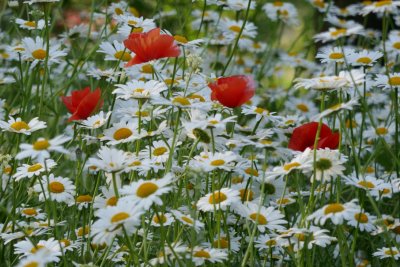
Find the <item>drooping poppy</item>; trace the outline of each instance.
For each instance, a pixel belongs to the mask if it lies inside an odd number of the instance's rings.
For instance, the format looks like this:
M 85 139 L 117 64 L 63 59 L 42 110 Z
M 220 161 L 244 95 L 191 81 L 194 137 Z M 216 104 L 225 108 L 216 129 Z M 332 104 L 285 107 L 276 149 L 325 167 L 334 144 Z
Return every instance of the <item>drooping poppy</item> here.
M 289 142 L 288 147 L 293 150 L 299 151 L 303 151 L 307 148 L 313 149 L 315 140 L 317 134 L 318 126 L 318 122 L 311 122 L 300 126 L 294 129 L 293 133 Z M 339 144 L 339 133 L 333 132 L 326 124 L 322 124 L 318 142 L 317 145 L 317 149 L 324 148 L 337 149 Z
M 231 108 L 238 107 L 242 105 L 253 97 L 255 93 L 256 86 L 255 82 L 251 76 L 243 75 L 236 75 L 234 76 L 218 78 L 215 82 L 208 84 L 212 91 L 211 98 L 213 100 L 217 100 L 223 105 Z
M 101 99 L 101 90 L 98 88 L 92 92 L 91 92 L 89 87 L 86 87 L 85 89 L 72 91 L 71 95 L 69 96 L 62 97 L 62 100 L 66 107 L 72 115 L 68 121 L 83 120 L 87 118 L 95 111 L 102 106 L 103 102 Z
M 180 54 L 180 49 L 176 43 L 174 37 L 166 34 L 160 34 L 160 28 L 155 28 L 148 32 L 142 33 L 131 33 L 128 38 L 124 42 L 125 47 L 136 54 L 125 66 L 126 67 L 147 62 L 152 60 L 169 57 L 178 57 Z

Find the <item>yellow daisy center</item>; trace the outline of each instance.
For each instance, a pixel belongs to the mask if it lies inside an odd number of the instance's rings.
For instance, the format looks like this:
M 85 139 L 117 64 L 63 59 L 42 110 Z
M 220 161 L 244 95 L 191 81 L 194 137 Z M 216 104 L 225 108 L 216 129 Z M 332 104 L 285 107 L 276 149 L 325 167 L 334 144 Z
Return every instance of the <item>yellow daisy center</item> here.
M 387 255 L 393 256 L 398 254 L 399 252 L 397 250 L 393 249 L 391 250 L 386 250 L 384 253 Z
M 130 60 L 131 60 L 132 57 L 131 57 L 130 53 L 122 51 L 119 51 L 114 54 L 114 56 L 115 58 L 120 60 L 126 62 Z
M 232 25 L 234 26 L 230 26 L 229 29 L 234 32 L 239 33 L 241 29 L 241 27 L 236 25 Z
M 193 220 L 185 216 L 182 216 L 181 219 L 182 220 L 187 223 L 189 224 L 193 224 Z
M 188 43 L 187 37 L 186 39 L 184 36 L 179 35 L 175 35 L 174 38 L 175 40 L 181 43 L 186 43 L 184 44 Z
M 49 188 L 50 192 L 55 193 L 61 193 L 65 191 L 65 188 L 63 184 L 59 182 L 55 181 L 49 183 Z
M 28 263 L 23 266 L 24 267 L 38 267 L 39 265 L 39 263 L 35 261 L 32 261 Z
M 43 245 L 38 244 L 32 248 L 30 252 L 34 254 L 35 253 L 42 248 L 46 247 Z
M 309 110 L 308 106 L 304 104 L 299 104 L 295 106 L 298 107 L 296 108 L 303 112 L 308 112 Z
M 221 159 L 219 159 L 211 161 L 210 165 L 215 166 L 221 166 L 225 164 L 225 161 Z
M 376 128 L 376 134 L 381 135 L 386 135 L 388 132 L 387 128 L 383 127 L 380 127 Z
M 38 163 L 37 163 L 33 165 L 32 165 L 29 167 L 28 167 L 27 171 L 30 172 L 34 172 L 39 170 L 43 168 L 42 164 Z
M 324 210 L 324 214 L 326 215 L 332 213 L 336 213 L 344 211 L 345 209 L 343 205 L 339 203 L 332 203 L 334 204 L 329 204 Z
M 367 223 L 369 221 L 368 216 L 364 213 L 356 213 L 354 216 L 355 220 L 356 220 L 361 223 Z
M 200 95 L 196 94 L 193 94 L 187 97 L 189 99 L 194 99 L 192 100 L 196 99 L 200 101 L 200 102 L 204 102 L 206 101 L 204 97 Z
M 32 52 L 33 59 L 34 58 L 40 60 L 42 60 L 46 58 L 47 52 L 45 50 L 41 49 L 38 49 Z
M 22 129 L 29 130 L 30 128 L 29 126 L 26 122 L 22 121 L 17 121 L 13 123 L 9 126 L 13 129 L 17 131 L 19 131 L 24 130 Z
M 372 189 L 376 187 L 375 186 L 372 182 L 366 181 L 362 181 L 358 182 L 359 183 L 357 184 L 361 186 L 368 189 Z
M 155 184 L 151 182 L 146 182 L 142 184 L 141 184 L 138 188 L 136 192 L 137 196 L 141 197 L 142 198 L 146 198 L 151 195 L 157 191 L 159 187 Z
M 64 245 L 64 247 L 67 247 L 71 245 L 71 241 L 67 239 L 61 239 L 60 242 L 61 243 L 65 244 Z
M 36 22 L 34 21 L 26 21 L 24 24 L 24 25 L 29 27 L 34 28 L 36 27 Z
M 37 212 L 36 209 L 32 208 L 25 208 L 27 209 L 23 209 L 22 212 L 24 214 L 28 216 L 35 216 L 39 214 Z
M 214 248 L 218 248 L 227 249 L 229 248 L 229 244 L 228 240 L 222 237 L 218 240 L 219 239 L 215 240 L 214 239 L 213 246 Z
M 338 37 L 337 36 L 346 34 L 347 30 L 345 29 L 338 29 L 334 31 L 333 30 L 330 34 L 334 37 Z
M 316 0 L 312 3 L 314 3 L 314 5 L 320 8 L 324 8 L 325 6 L 325 5 L 324 1 L 320 0 Z
M 47 139 L 42 139 L 37 141 L 33 144 L 33 148 L 36 150 L 46 150 L 50 145 L 50 144 Z
M 400 49 L 400 42 L 396 42 L 393 44 L 393 48 L 398 49 Z
M 153 155 L 156 156 L 160 156 L 166 153 L 168 150 L 166 147 L 157 147 L 159 148 L 155 148 L 153 152 Z
M 392 1 L 390 0 L 382 0 L 384 1 L 379 1 L 375 3 L 374 2 L 375 7 L 380 7 L 390 5 L 392 4 Z
M 227 200 L 227 196 L 223 193 L 219 191 L 212 193 L 209 198 L 209 204 L 218 204 L 226 200 Z
M 251 213 L 249 217 L 253 220 L 258 222 L 259 225 L 265 225 L 267 224 L 267 220 L 266 217 L 261 214 L 257 213 Z
M 81 195 L 77 197 L 76 202 L 81 203 L 87 202 L 91 202 L 92 200 L 92 196 L 88 195 Z
M 114 206 L 116 205 L 118 200 L 117 197 L 113 196 L 111 197 L 108 199 L 107 198 L 106 205 L 109 206 Z
M 283 6 L 283 2 L 280 1 L 276 1 L 272 4 L 277 7 Z
M 117 130 L 116 130 L 113 135 L 113 138 L 118 141 L 119 140 L 126 139 L 130 137 L 133 133 L 129 128 L 121 128 Z
M 356 62 L 358 63 L 365 64 L 370 64 L 372 61 L 372 59 L 368 57 L 361 57 L 359 58 L 358 58 Z
M 187 98 L 178 96 L 179 97 L 175 97 L 172 102 L 172 103 L 177 104 L 179 104 L 183 106 L 186 106 L 190 105 L 190 101 Z
M 252 201 L 254 197 L 254 195 L 253 191 L 252 191 L 248 189 L 247 190 L 245 189 L 240 189 L 239 192 L 240 192 L 240 196 L 242 201 Z
M 344 57 L 343 53 L 333 52 L 335 53 L 331 53 L 329 56 L 330 59 L 339 60 L 337 59 L 342 59 Z
M 192 255 L 195 257 L 204 258 L 210 258 L 211 256 L 208 252 L 204 250 L 201 250 L 196 252 Z
M 154 71 L 153 68 L 151 64 L 146 64 L 142 66 L 141 69 L 142 72 L 147 74 L 151 74 L 155 72 Z
M 163 224 L 167 221 L 167 217 L 166 216 L 162 214 L 161 216 L 155 215 L 153 218 L 153 222 L 157 224 L 159 224 L 163 223 Z
M 124 220 L 125 220 L 131 216 L 128 213 L 124 212 L 120 212 L 112 216 L 111 221 L 113 223 L 118 223 Z
M 397 76 L 389 78 L 389 84 L 393 86 L 400 86 L 400 76 Z
M 114 8 L 116 9 L 114 10 L 117 15 L 125 14 L 124 13 L 124 12 L 121 8 L 117 7 L 118 8 Z
M 284 165 L 283 168 L 285 171 L 289 171 L 293 168 L 300 166 L 301 166 L 301 164 L 297 162 L 292 162 L 294 163 L 289 163 Z

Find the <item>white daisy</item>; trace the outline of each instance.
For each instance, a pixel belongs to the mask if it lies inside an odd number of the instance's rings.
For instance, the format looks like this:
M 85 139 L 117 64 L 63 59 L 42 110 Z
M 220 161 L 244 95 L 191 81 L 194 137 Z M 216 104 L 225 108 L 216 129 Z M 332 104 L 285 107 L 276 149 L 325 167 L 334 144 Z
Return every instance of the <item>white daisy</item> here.
M 21 151 L 16 155 L 16 159 L 20 160 L 26 158 L 31 157 L 32 159 L 36 159 L 40 162 L 42 162 L 46 159 L 50 157 L 50 152 L 54 151 L 60 153 L 69 154 L 69 151 L 63 148 L 61 145 L 66 142 L 70 140 L 70 137 L 65 136 L 61 135 L 49 140 L 44 138 L 40 138 L 36 140 L 33 144 L 21 144 L 20 147 Z
M 60 45 L 51 41 L 50 44 L 49 51 L 47 51 L 47 46 L 45 40 L 38 36 L 34 39 L 27 37 L 22 39 L 24 50 L 22 56 L 24 60 L 32 61 L 31 68 L 35 67 L 38 63 L 43 62 L 48 58 L 48 64 L 59 63 L 62 57 L 66 56 L 68 54 L 63 50 L 61 50 Z
M 34 176 L 38 176 L 42 173 L 46 171 L 49 171 L 57 165 L 52 159 L 46 159 L 43 163 L 37 162 L 38 163 L 27 164 L 23 164 L 23 166 L 18 167 L 16 172 L 13 176 L 13 179 L 14 177 L 16 181 L 18 181 L 24 178 L 31 178 Z
M 4 121 L 0 121 L 0 126 L 3 130 L 4 131 L 8 131 L 17 133 L 21 133 L 26 135 L 30 135 L 31 133 L 41 129 L 43 129 L 47 127 L 46 122 L 40 121 L 39 121 L 37 117 L 34 118 L 27 123 L 20 118 L 14 119 L 14 118 L 10 116 L 8 122 Z
M 42 201 L 46 200 L 50 200 L 58 202 L 63 202 L 69 204 L 74 201 L 75 190 L 75 186 L 71 180 L 67 178 L 59 177 L 61 176 L 55 177 L 53 173 L 48 176 L 44 175 L 41 179 L 41 182 L 36 184 L 34 187 L 35 192 L 39 193 L 39 200 Z
M 333 224 L 338 225 L 342 224 L 345 218 L 347 218 L 360 210 L 360 207 L 355 203 L 357 202 L 353 200 L 344 204 L 338 203 L 334 203 L 328 204 L 316 211 L 312 214 L 307 217 L 307 219 L 316 223 L 321 223 L 323 226 L 329 218 Z
M 106 115 L 102 110 L 100 113 L 93 115 L 84 120 L 79 122 L 81 127 L 91 129 L 96 129 L 102 127 L 108 120 L 111 114 L 111 112 L 107 112 Z
M 202 197 L 198 200 L 197 204 L 196 204 L 198 209 L 204 211 L 212 211 L 222 209 L 220 210 L 225 210 L 230 206 L 233 204 L 240 203 L 240 195 L 239 191 L 228 188 L 222 188 L 219 190 L 217 190 Z

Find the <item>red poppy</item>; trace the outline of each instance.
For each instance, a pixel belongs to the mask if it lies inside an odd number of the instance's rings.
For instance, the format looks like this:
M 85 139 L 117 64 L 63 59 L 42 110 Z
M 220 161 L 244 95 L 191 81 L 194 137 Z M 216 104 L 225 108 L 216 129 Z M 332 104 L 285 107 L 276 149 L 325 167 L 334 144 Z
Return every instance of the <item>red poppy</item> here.
M 307 148 L 313 149 L 316 136 L 318 128 L 318 122 L 311 122 L 298 127 L 294 129 L 291 139 L 290 139 L 288 147 L 293 150 L 299 151 L 303 151 Z M 332 132 L 330 128 L 326 124 L 322 124 L 318 143 L 317 144 L 317 149 L 323 148 L 327 148 L 334 149 L 338 148 L 339 142 L 339 133 Z
M 73 115 L 69 119 L 69 121 L 78 120 L 83 120 L 89 117 L 94 111 L 102 106 L 104 102 L 100 99 L 101 95 L 101 92 L 99 88 L 91 92 L 89 87 L 86 87 L 85 89 L 72 91 L 71 96 L 62 97 L 63 102 L 69 111 Z
M 144 33 L 131 33 L 128 38 L 124 42 L 125 47 L 135 53 L 135 56 L 125 65 L 126 67 L 147 62 L 151 60 L 162 58 L 171 57 L 178 57 L 180 54 L 180 49 L 172 36 L 165 34 L 160 34 L 160 28 L 155 28 L 148 32 Z
M 241 75 L 236 75 L 234 76 L 219 78 L 214 82 L 207 85 L 212 89 L 211 100 L 217 100 L 223 105 L 231 108 L 240 106 L 249 100 L 254 96 L 256 87 L 255 82 L 251 76 Z

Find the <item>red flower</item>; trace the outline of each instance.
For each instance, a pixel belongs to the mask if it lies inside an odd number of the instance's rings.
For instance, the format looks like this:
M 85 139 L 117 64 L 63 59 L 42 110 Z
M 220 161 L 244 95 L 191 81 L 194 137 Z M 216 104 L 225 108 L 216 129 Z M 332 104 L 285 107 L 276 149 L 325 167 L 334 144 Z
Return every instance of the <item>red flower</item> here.
M 180 49 L 172 36 L 165 34 L 160 34 L 160 28 L 156 28 L 146 33 L 131 33 L 128 38 L 124 42 L 125 47 L 135 53 L 135 56 L 125 65 L 126 67 L 147 62 L 151 60 L 168 57 L 178 57 L 180 54 Z
M 72 91 L 71 96 L 62 97 L 63 102 L 69 111 L 73 115 L 69 119 L 69 121 L 78 120 L 83 120 L 89 117 L 94 111 L 102 106 L 103 102 L 100 98 L 101 96 L 101 92 L 99 88 L 91 92 L 89 87 L 86 87 L 85 89 Z
M 231 108 L 240 106 L 249 100 L 254 96 L 256 87 L 255 82 L 251 76 L 241 75 L 236 75 L 228 77 L 218 78 L 216 82 L 208 84 L 212 91 L 211 98 L 213 100 L 217 100 L 223 105 Z
M 318 122 L 311 122 L 298 127 L 294 129 L 291 139 L 290 139 L 288 147 L 293 150 L 299 151 L 303 151 L 307 148 L 313 149 L 318 127 Z M 329 127 L 325 124 L 322 124 L 318 143 L 317 144 L 317 149 L 323 148 L 327 148 L 334 149 L 338 148 L 339 142 L 339 133 L 333 133 Z

